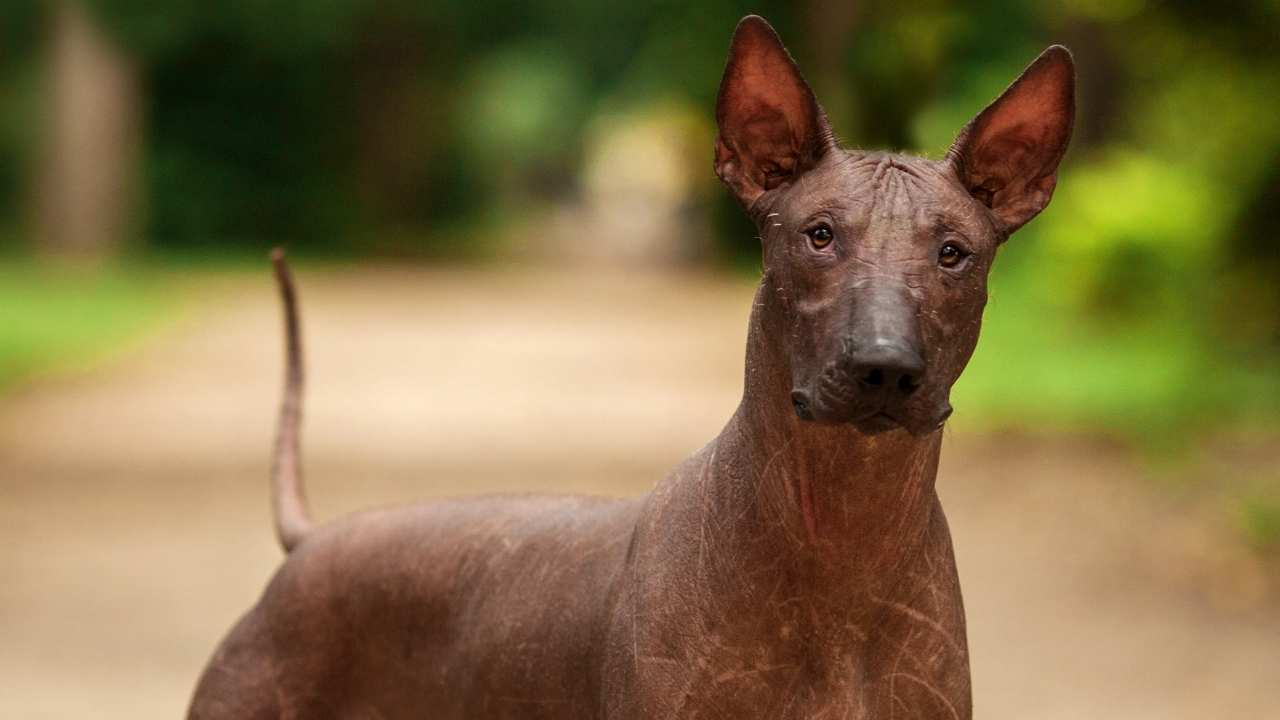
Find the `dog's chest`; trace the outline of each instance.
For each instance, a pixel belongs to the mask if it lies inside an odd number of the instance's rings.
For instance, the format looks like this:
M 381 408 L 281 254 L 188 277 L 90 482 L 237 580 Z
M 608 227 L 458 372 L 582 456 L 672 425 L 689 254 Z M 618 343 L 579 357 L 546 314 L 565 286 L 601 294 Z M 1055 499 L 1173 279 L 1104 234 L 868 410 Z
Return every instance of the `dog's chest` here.
M 817 609 L 797 600 L 796 606 L 763 611 L 711 612 L 671 612 L 681 603 L 665 603 L 662 610 L 649 609 L 648 621 L 628 628 L 626 643 L 614 646 L 613 668 L 626 668 L 610 676 L 627 687 L 605 695 L 624 700 L 608 718 L 792 719 L 811 718 L 933 718 L 967 720 L 969 713 L 967 654 L 963 642 L 962 620 L 925 601 L 911 606 L 895 603 L 891 612 L 861 617 L 817 614 Z
M 967 687 L 942 674 L 900 668 L 872 677 L 860 658 L 847 657 L 834 664 L 817 667 L 770 658 L 757 658 L 750 661 L 690 667 L 660 657 L 639 658 L 637 689 L 626 711 L 607 715 L 611 718 L 673 718 L 707 720 L 810 720 L 820 718 L 852 720 L 899 717 L 955 720 L 968 719 Z
M 825 658 L 818 663 L 790 643 L 769 646 L 738 644 L 734 639 L 712 634 L 685 645 L 678 657 L 641 651 L 634 658 L 635 712 L 620 717 L 663 717 L 714 720 L 733 718 L 869 718 L 865 679 L 855 656 Z

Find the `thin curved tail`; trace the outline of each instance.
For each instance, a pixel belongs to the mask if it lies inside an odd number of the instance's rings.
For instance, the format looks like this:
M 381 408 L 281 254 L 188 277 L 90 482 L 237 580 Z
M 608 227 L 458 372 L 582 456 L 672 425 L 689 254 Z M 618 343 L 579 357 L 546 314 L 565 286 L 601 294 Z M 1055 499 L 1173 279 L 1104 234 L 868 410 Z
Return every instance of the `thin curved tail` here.
M 270 253 L 283 305 L 286 342 L 286 369 L 284 393 L 280 411 L 272 469 L 272 499 L 276 534 L 286 554 L 300 543 L 312 526 L 303 487 L 300 459 L 300 433 L 304 376 L 299 322 L 294 282 L 282 248 L 276 248 Z

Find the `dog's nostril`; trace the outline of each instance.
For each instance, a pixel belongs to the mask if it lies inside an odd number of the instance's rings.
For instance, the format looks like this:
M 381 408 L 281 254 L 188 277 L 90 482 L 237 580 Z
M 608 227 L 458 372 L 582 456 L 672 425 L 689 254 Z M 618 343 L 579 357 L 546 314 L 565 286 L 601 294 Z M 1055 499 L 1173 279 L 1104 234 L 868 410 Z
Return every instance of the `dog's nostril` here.
M 917 390 L 925 371 L 925 364 L 919 353 L 913 349 L 913 345 L 904 341 L 882 338 L 872 341 L 852 344 L 855 349 L 847 357 L 849 374 L 865 392 L 909 395 Z
M 904 394 L 912 394 L 919 386 L 915 375 L 909 372 L 903 372 L 895 368 L 874 367 L 869 369 L 864 369 L 860 378 L 861 384 L 868 388 L 877 389 L 887 386 L 896 386 L 899 391 Z
M 905 394 L 910 394 L 916 390 L 919 386 L 914 377 L 909 374 L 903 374 L 898 381 L 898 389 Z

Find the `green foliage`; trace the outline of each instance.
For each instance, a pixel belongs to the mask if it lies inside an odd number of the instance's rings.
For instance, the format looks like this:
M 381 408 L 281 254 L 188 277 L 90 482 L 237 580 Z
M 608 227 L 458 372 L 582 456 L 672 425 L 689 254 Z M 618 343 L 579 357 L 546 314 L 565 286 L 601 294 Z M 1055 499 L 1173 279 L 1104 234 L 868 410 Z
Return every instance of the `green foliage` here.
M 581 133 L 585 118 L 583 73 L 554 46 L 534 44 L 505 47 L 479 59 L 462 79 L 456 131 L 464 151 L 475 165 L 476 176 L 492 184 L 494 190 L 506 189 L 513 192 L 535 191 L 534 180 L 549 176 L 567 177 L 574 173 L 577 154 L 567 150 Z

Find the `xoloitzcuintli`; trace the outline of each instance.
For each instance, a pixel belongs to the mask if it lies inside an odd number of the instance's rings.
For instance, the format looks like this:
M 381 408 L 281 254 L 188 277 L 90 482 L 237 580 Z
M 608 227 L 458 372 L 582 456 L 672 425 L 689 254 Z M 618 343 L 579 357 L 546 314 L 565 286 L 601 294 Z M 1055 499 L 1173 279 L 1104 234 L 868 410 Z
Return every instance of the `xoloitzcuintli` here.
M 628 500 L 579 497 L 478 497 L 360 513 L 314 528 L 307 516 L 300 481 L 298 438 L 302 373 L 292 283 L 280 256 L 275 261 L 286 305 L 288 370 L 274 474 L 275 523 L 289 558 L 209 661 L 190 708 L 190 718 L 518 718 L 739 720 L 745 718 L 971 718 L 972 711 L 964 615 L 949 533 L 934 487 L 949 392 L 974 350 L 986 297 L 986 279 L 998 246 L 1048 204 L 1074 121 L 1074 69 L 1067 50 L 1050 46 L 1001 96 L 966 125 L 943 160 L 840 148 L 813 94 L 770 25 L 754 15 L 737 26 L 717 101 L 716 171 L 755 222 L 763 245 L 763 274 L 750 320 L 743 399 L 719 436 L 679 466 L 646 497 Z

